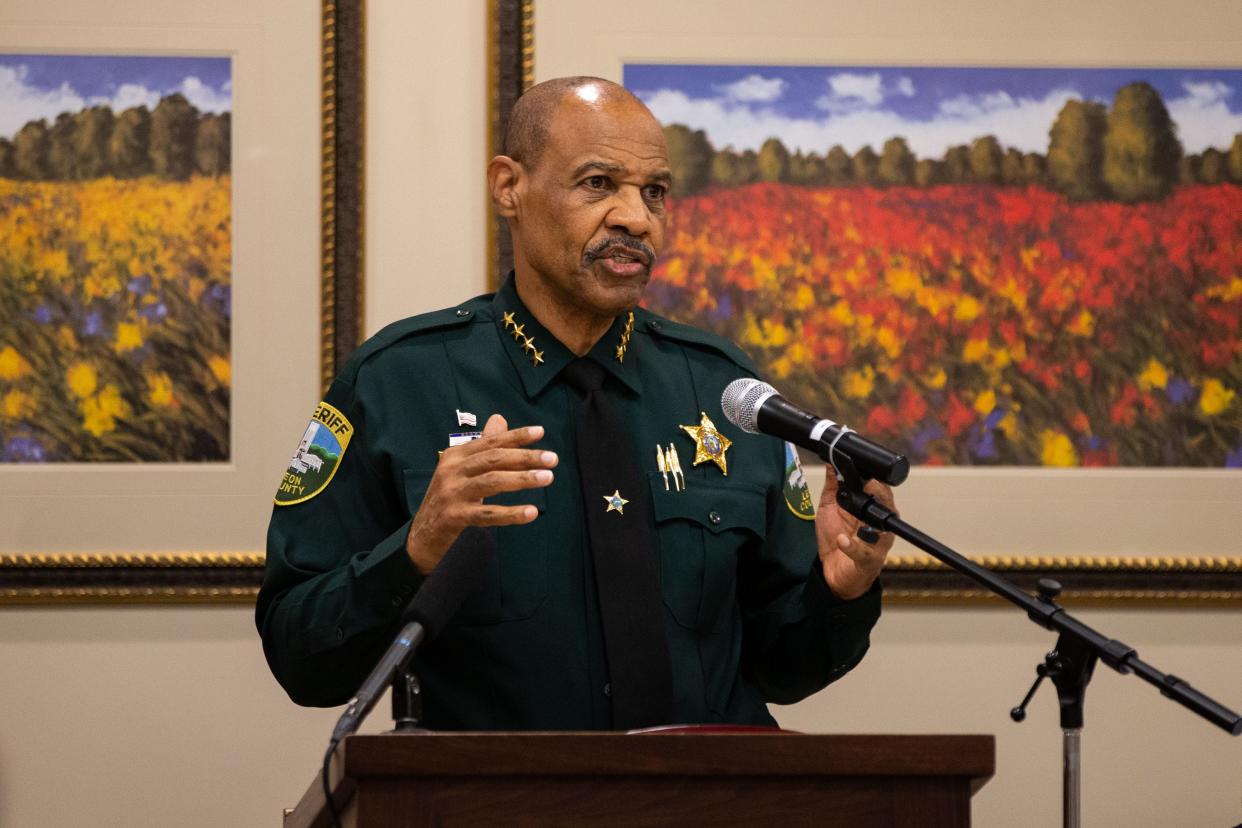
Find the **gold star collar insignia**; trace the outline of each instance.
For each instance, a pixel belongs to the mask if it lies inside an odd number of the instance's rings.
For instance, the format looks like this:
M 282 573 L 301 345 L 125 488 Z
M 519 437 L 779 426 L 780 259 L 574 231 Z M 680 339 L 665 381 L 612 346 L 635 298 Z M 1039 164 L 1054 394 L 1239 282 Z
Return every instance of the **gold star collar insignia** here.
M 524 353 L 531 362 L 532 366 L 537 366 L 544 363 L 544 352 L 536 349 L 534 337 L 525 335 L 525 323 L 518 323 L 514 312 L 506 312 L 502 314 L 503 329 L 510 334 L 515 342 L 521 347 Z
M 728 475 L 726 452 L 732 446 L 732 441 L 720 433 L 705 412 L 701 412 L 701 418 L 698 426 L 681 425 L 680 428 L 686 432 L 695 442 L 696 451 L 693 465 L 697 466 L 705 462 L 714 462 L 724 475 Z

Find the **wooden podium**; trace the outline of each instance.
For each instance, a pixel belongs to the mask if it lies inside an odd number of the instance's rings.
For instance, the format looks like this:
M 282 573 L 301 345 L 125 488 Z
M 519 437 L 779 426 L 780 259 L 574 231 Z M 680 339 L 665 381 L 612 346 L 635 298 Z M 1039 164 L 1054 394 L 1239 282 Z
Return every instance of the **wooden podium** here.
M 971 797 L 994 772 L 995 744 L 991 735 L 808 735 L 783 732 L 700 728 L 639 733 L 433 733 L 357 735 L 346 738 L 333 760 L 331 782 L 344 825 L 371 828 L 398 826 L 801 826 L 904 827 L 969 826 Z M 318 774 L 296 808 L 285 815 L 284 828 L 327 828 L 331 823 Z

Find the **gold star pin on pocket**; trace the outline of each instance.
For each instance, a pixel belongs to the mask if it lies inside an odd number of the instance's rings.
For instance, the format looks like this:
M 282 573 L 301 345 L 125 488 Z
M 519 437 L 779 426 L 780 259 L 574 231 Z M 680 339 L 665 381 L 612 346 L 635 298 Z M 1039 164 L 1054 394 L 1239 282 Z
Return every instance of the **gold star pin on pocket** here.
M 714 462 L 720 469 L 724 475 L 728 475 L 726 453 L 733 442 L 720 433 L 705 412 L 701 412 L 701 418 L 698 426 L 681 425 L 680 428 L 686 432 L 695 442 L 696 452 L 693 465 L 697 466 L 706 462 Z
M 619 490 L 615 490 L 613 494 L 602 496 L 607 504 L 606 513 L 615 511 L 623 515 L 623 506 L 630 502 L 619 494 Z

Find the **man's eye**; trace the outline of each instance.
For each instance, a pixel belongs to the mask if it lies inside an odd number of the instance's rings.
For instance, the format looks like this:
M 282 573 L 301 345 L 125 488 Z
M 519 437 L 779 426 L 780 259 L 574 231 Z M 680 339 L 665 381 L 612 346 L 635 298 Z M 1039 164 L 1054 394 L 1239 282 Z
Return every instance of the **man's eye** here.
M 644 196 L 650 201 L 663 201 L 667 192 L 667 188 L 662 185 L 648 185 L 644 190 Z
M 606 176 L 596 175 L 588 178 L 583 182 L 588 188 L 595 189 L 605 189 L 608 185 L 608 180 Z

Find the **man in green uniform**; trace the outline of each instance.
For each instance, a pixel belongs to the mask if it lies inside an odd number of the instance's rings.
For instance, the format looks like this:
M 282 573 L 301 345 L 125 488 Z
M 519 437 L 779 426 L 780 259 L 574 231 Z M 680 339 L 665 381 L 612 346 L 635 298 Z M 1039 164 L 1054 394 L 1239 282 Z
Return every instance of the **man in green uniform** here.
M 255 614 L 271 670 L 298 704 L 329 706 L 347 701 L 400 627 L 403 608 L 466 526 L 490 527 L 496 550 L 481 587 L 471 594 L 445 631 L 416 654 L 427 727 L 447 729 L 602 729 L 664 723 L 774 723 L 765 703 L 792 703 L 826 686 L 861 660 L 880 609 L 878 574 L 893 540 L 887 534 L 871 545 L 857 537 L 858 522 L 836 506 L 831 474 L 816 516 L 791 447 L 732 427 L 720 410 L 721 389 L 756 369 L 732 343 L 637 308 L 663 239 L 670 174 L 661 126 L 624 88 L 595 78 L 568 78 L 537 85 L 516 105 L 503 154 L 487 167 L 492 198 L 513 232 L 515 269 L 497 293 L 390 325 L 358 349 L 319 405 L 281 482 L 269 531 L 267 569 Z M 648 671 L 667 698 L 634 720 L 616 713 L 613 682 L 645 681 Z M 620 654 L 627 631 L 608 628 L 616 606 L 654 608 L 630 619 L 653 619 L 659 641 L 643 641 L 636 657 Z M 874 480 L 867 489 L 891 507 L 892 492 Z M 589 389 L 575 379 L 584 366 L 596 379 Z

